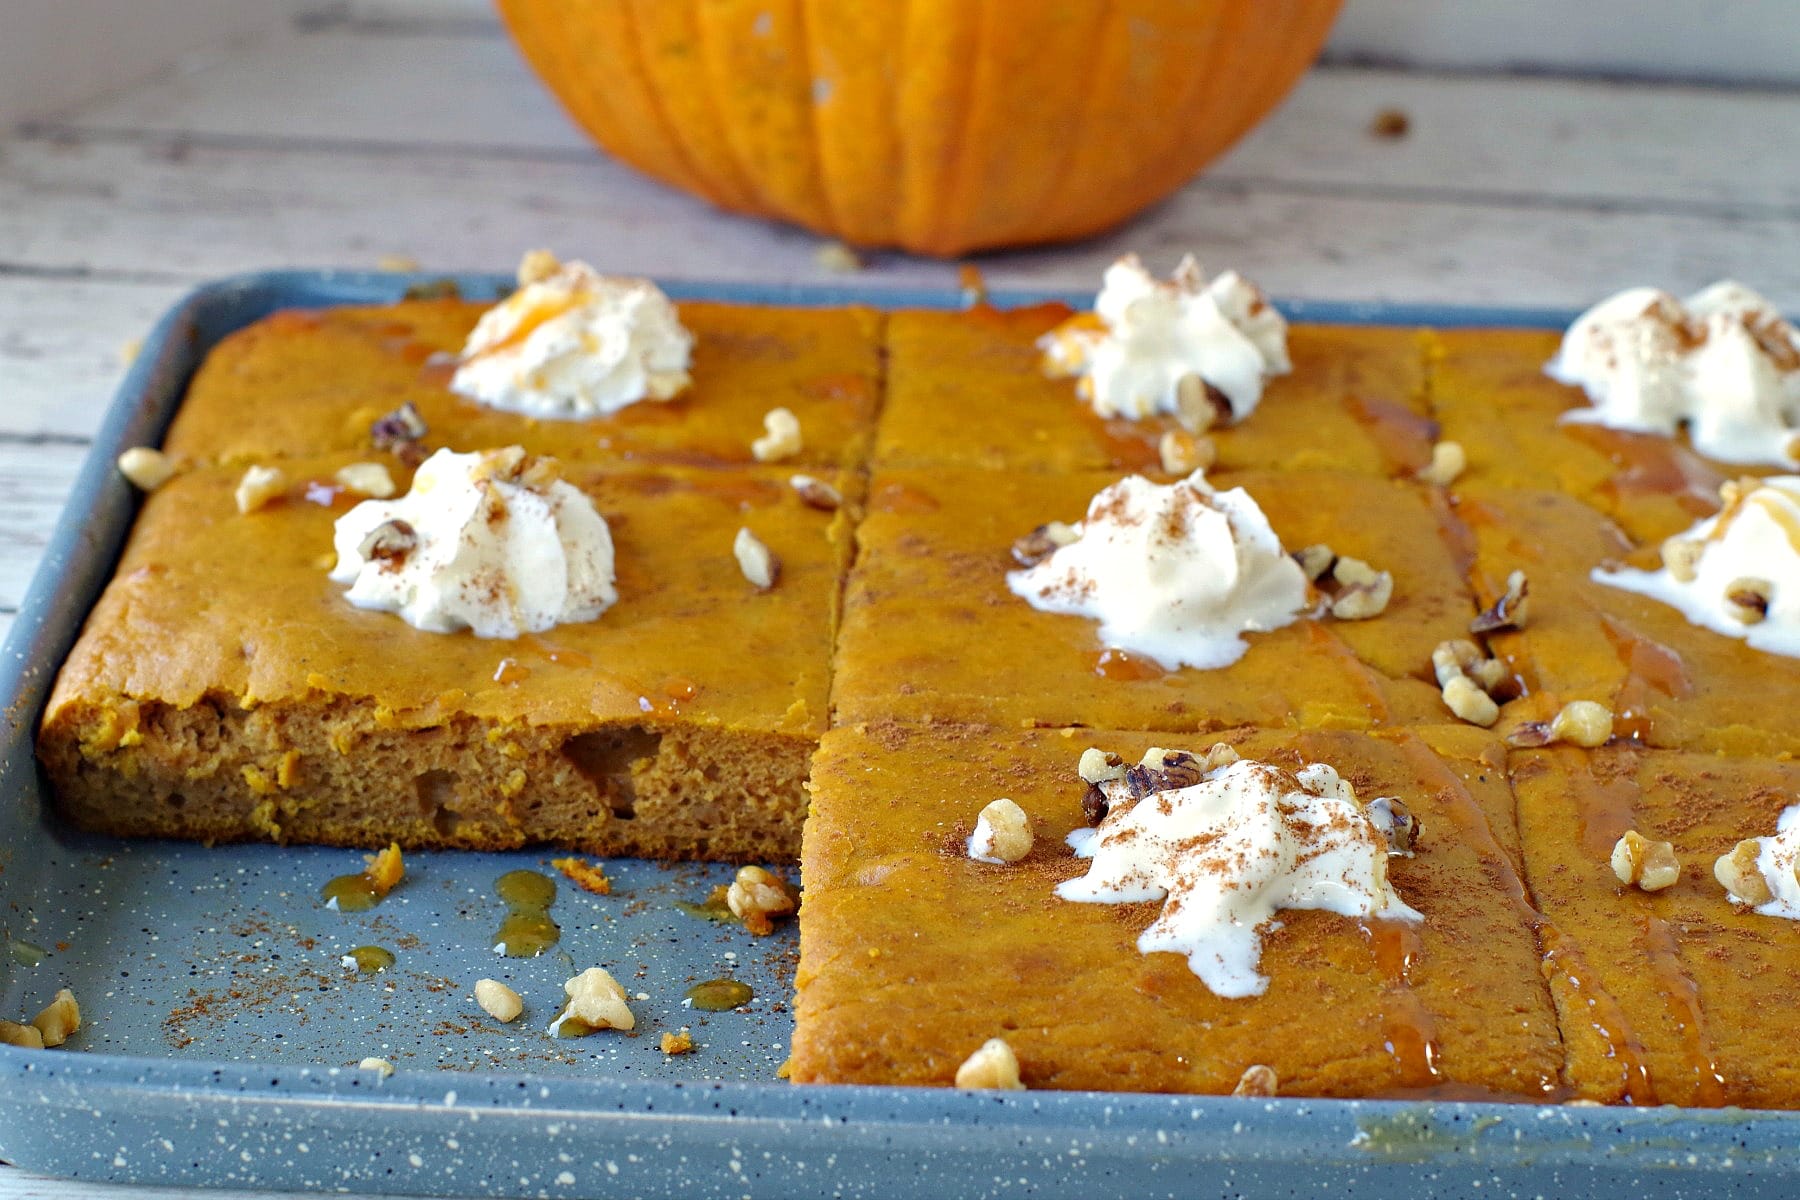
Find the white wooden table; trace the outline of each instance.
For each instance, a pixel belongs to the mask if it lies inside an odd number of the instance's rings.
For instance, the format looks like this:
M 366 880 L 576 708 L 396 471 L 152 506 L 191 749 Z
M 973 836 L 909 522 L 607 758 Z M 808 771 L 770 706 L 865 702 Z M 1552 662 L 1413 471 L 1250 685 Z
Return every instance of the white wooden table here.
M 674 279 L 842 281 L 817 264 L 812 235 L 719 214 L 600 157 L 566 121 L 489 21 L 312 21 L 204 67 L 24 128 L 0 142 L 0 634 L 10 622 L 134 339 L 188 286 L 212 276 L 271 266 L 373 267 L 386 255 L 406 256 L 431 269 L 509 269 L 523 248 L 544 245 L 616 270 Z M 992 284 L 1088 288 L 1117 253 L 1138 249 L 1161 267 L 1191 248 L 1211 267 L 1239 266 L 1281 296 L 1579 306 L 1620 286 L 1651 281 L 1681 291 L 1733 274 L 1795 311 L 1800 299 L 1800 93 L 1334 68 L 1317 70 L 1269 123 L 1205 176 L 1135 224 L 1090 244 L 981 259 Z M 858 281 L 873 287 L 953 283 L 954 265 L 878 254 Z M 93 1194 L 0 1166 L 0 1200 Z M 1392 142 L 1369 136 L 1370 119 L 1387 106 L 1410 114 L 1411 134 Z

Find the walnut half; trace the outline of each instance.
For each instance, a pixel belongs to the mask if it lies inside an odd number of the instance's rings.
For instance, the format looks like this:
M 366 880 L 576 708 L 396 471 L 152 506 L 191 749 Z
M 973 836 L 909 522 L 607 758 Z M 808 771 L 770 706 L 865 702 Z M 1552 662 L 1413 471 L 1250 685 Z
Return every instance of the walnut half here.
M 1664 841 L 1653 841 L 1633 829 L 1627 831 L 1615 844 L 1611 857 L 1611 866 L 1620 883 L 1636 886 L 1645 891 L 1658 891 L 1671 886 L 1679 880 L 1681 868 L 1671 843 Z

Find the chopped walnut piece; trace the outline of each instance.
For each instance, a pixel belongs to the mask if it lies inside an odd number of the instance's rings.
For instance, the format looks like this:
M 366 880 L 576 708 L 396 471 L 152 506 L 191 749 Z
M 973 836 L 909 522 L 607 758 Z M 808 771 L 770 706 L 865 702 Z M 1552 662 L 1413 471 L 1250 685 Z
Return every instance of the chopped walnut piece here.
M 1492 606 L 1473 619 L 1469 627 L 1471 633 L 1482 634 L 1503 630 L 1524 628 L 1527 618 L 1529 594 L 1527 578 L 1522 571 L 1514 570 L 1507 578 L 1505 591 Z
M 1098 784 L 1124 777 L 1126 768 L 1121 756 L 1089 746 L 1082 754 L 1078 764 L 1078 774 L 1088 784 Z
M 740 528 L 734 541 L 733 551 L 744 578 L 760 591 L 768 591 L 773 588 L 779 576 L 779 561 L 770 549 L 747 528 Z
M 1147 751 L 1139 765 L 1150 771 L 1154 791 L 1178 790 L 1199 783 L 1210 768 L 1203 764 L 1202 760 L 1185 751 L 1163 749 L 1158 747 Z
M 970 1055 L 957 1069 L 954 1082 L 956 1087 L 970 1089 L 1026 1090 L 1021 1080 L 1018 1059 L 1009 1044 L 1002 1038 L 991 1038 Z
M 822 244 L 814 251 L 815 264 L 825 270 L 837 273 L 854 273 L 862 270 L 864 266 L 862 259 L 853 248 L 840 241 L 830 241 Z
M 391 843 L 388 847 L 372 855 L 365 855 L 365 874 L 378 896 L 384 896 L 402 881 L 406 872 L 401 849 L 397 843 Z
M 1773 584 L 1768 580 L 1751 577 L 1740 577 L 1728 584 L 1725 593 L 1725 605 L 1727 613 L 1740 623 L 1747 625 L 1760 623 L 1766 618 L 1773 591 Z
M 1088 784 L 1081 800 L 1081 806 L 1084 818 L 1090 826 L 1098 826 L 1110 812 L 1110 801 L 1105 791 L 1098 784 Z
M 66 988 L 57 991 L 51 1003 L 34 1016 L 31 1024 L 39 1032 L 46 1047 L 58 1047 L 81 1028 L 81 1012 L 72 991 Z
M 1384 140 L 1397 140 L 1406 137 L 1410 130 L 1410 119 L 1406 111 L 1396 108 L 1390 107 L 1379 110 L 1371 121 L 1369 132 L 1371 136 Z
M 764 435 L 754 440 L 751 447 L 753 457 L 759 462 L 772 462 L 796 456 L 804 448 L 800 423 L 795 415 L 786 407 L 778 407 L 768 411 L 763 418 L 765 430 Z
M 1662 562 L 1672 578 L 1679 582 L 1688 583 L 1697 579 L 1699 562 L 1705 550 L 1704 543 L 1694 539 L 1675 535 L 1663 542 L 1661 549 Z
M 672 1057 L 692 1053 L 696 1046 L 688 1028 L 684 1027 L 676 1032 L 664 1032 L 661 1036 L 659 1044 L 662 1053 Z
M 551 865 L 579 888 L 584 891 L 598 895 L 611 895 L 612 882 L 599 864 L 586 862 L 579 858 L 571 856 L 552 860 Z
M 391 1076 L 395 1073 L 395 1067 L 385 1058 L 370 1056 L 362 1059 L 358 1065 L 359 1069 L 375 1071 L 382 1079 Z
M 1313 544 L 1293 552 L 1292 556 L 1300 567 L 1308 582 L 1316 583 L 1330 574 L 1337 560 L 1336 553 L 1326 544 Z
M 287 482 L 285 473 L 278 468 L 259 464 L 250 466 L 240 480 L 234 492 L 234 498 L 239 514 L 248 514 L 262 509 L 283 495 Z
M 349 491 L 378 499 L 392 498 L 397 489 L 390 473 L 384 464 L 373 462 L 359 462 L 346 465 L 335 473 L 335 481 Z
M 518 993 L 504 983 L 490 979 L 481 979 L 475 985 L 473 991 L 478 1005 L 489 1015 L 504 1024 L 519 1018 L 523 1010 L 522 1000 Z
M 552 1037 L 583 1037 L 595 1032 L 608 1029 L 631 1030 L 635 1025 L 635 1019 L 626 1002 L 626 993 L 616 979 L 603 968 L 593 967 L 566 981 L 564 987 L 569 1002 L 547 1029 Z
M 1370 799 L 1365 810 L 1370 821 L 1384 836 L 1392 850 L 1404 853 L 1412 850 L 1419 837 L 1422 828 L 1421 823 L 1398 798 L 1382 796 Z
M 410 523 L 397 518 L 383 522 L 371 529 L 358 546 L 358 554 L 366 561 L 381 563 L 384 570 L 397 571 L 403 567 L 407 558 L 418 543 L 416 531 Z
M 1204 771 L 1209 773 L 1212 771 L 1239 761 L 1242 755 L 1229 743 L 1219 742 L 1210 747 L 1201 761 Z
M 399 408 L 375 420 L 370 427 L 371 442 L 375 449 L 392 453 L 406 465 L 417 466 L 427 455 L 421 440 L 428 433 L 428 427 L 412 402 L 408 401 Z
M 1480 648 L 1473 642 L 1466 639 L 1448 639 L 1441 642 L 1434 649 L 1431 656 L 1435 676 L 1441 688 L 1453 678 L 1467 674 L 1469 668 L 1480 662 L 1483 658 Z
M 1457 674 L 1441 687 L 1441 695 L 1446 705 L 1460 720 L 1486 728 L 1492 726 L 1499 717 L 1499 706 L 1476 682 L 1465 675 Z
M 177 473 L 176 461 L 158 449 L 146 447 L 133 447 L 124 451 L 117 459 L 117 469 L 134 486 L 145 492 L 153 491 L 160 487 Z
M 803 474 L 795 474 L 790 478 L 790 483 L 800 500 L 809 507 L 823 511 L 835 511 L 842 505 L 842 496 L 838 489 L 822 480 Z
M 773 919 L 795 913 L 798 903 L 793 892 L 780 877 L 759 866 L 750 865 L 739 869 L 726 894 L 726 904 L 730 911 L 739 918 L 750 933 L 757 936 L 767 936 L 773 932 Z
M 6 1045 L 20 1048 L 40 1050 L 45 1048 L 42 1035 L 34 1026 L 0 1019 L 0 1045 Z
M 969 842 L 969 856 L 982 860 L 1011 864 L 1022 860 L 1030 853 L 1034 840 L 1034 831 L 1029 817 L 1017 803 L 1008 798 L 1001 798 L 988 803 L 980 812 L 975 831 Z
M 1729 853 L 1718 858 L 1714 866 L 1714 876 L 1726 890 L 1733 901 L 1755 907 L 1768 903 L 1775 897 L 1758 863 L 1762 848 L 1760 837 L 1739 841 Z
M 1039 526 L 1014 542 L 1011 551 L 1013 559 L 1024 567 L 1034 566 L 1046 559 L 1058 549 L 1079 540 L 1080 531 L 1077 527 L 1060 521 L 1054 521 Z
M 1610 739 L 1613 727 L 1614 715 L 1610 709 L 1594 701 L 1578 700 L 1566 704 L 1551 721 L 1550 732 L 1553 739 L 1588 748 L 1598 747 Z
M 1613 849 L 1610 860 L 1613 871 L 1622 884 L 1634 885 L 1645 891 L 1658 891 L 1671 886 L 1679 880 L 1681 868 L 1671 843 L 1664 841 L 1653 841 L 1632 828 L 1619 838 Z
M 1229 401 L 1220 390 L 1193 373 L 1179 378 L 1176 389 L 1177 395 L 1176 421 L 1181 428 L 1192 434 L 1200 434 L 1229 419 L 1232 412 Z
M 1384 571 L 1378 572 L 1360 559 L 1339 555 L 1332 567 L 1332 578 L 1342 586 L 1331 601 L 1329 611 L 1333 617 L 1342 620 L 1364 620 L 1380 615 L 1389 605 L 1393 592 L 1393 579 L 1391 573 Z
M 1441 441 L 1433 444 L 1430 463 L 1416 473 L 1416 477 L 1423 482 L 1446 487 L 1462 474 L 1467 465 L 1467 456 L 1461 444 L 1455 441 Z
M 1235 1097 L 1266 1098 L 1277 1096 L 1278 1088 L 1278 1075 L 1271 1067 L 1261 1064 L 1254 1064 L 1244 1070 L 1232 1093 Z
M 1508 744 L 1517 747 L 1539 747 L 1561 742 L 1588 748 L 1602 746 L 1611 736 L 1615 714 L 1605 706 L 1594 701 L 1578 700 L 1564 705 L 1550 722 L 1527 722 L 1507 736 Z
M 561 264 L 555 254 L 545 249 L 534 249 L 524 252 L 516 272 L 516 279 L 519 286 L 523 287 L 540 282 L 556 274 L 561 268 Z
M 1183 430 L 1171 430 L 1164 433 L 1158 443 L 1160 462 L 1164 472 L 1174 475 L 1190 475 L 1195 471 L 1210 468 L 1216 460 L 1217 450 L 1211 439 L 1199 438 Z

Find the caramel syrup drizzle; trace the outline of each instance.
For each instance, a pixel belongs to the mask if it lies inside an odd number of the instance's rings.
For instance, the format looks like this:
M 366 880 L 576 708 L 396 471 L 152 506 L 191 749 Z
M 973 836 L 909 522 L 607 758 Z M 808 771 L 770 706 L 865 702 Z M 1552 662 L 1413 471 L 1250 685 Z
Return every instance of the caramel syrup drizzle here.
M 1402 1088 L 1434 1087 L 1445 1081 L 1438 1064 L 1439 1050 L 1437 1022 L 1411 985 L 1410 972 L 1423 953 L 1422 942 L 1415 927 L 1407 922 L 1376 920 L 1360 924 L 1369 941 L 1377 966 L 1385 979 L 1383 1021 L 1384 1047 L 1400 1069 L 1396 1085 Z
M 1589 1023 L 1606 1047 L 1609 1057 L 1620 1062 L 1625 1076 L 1625 1091 L 1635 1104 L 1655 1103 L 1642 1046 L 1615 1000 L 1598 985 L 1577 943 L 1554 926 L 1537 908 L 1513 860 L 1494 833 L 1486 813 L 1456 774 L 1419 738 L 1409 735 L 1398 742 L 1410 767 L 1430 787 L 1443 813 L 1454 827 L 1453 837 L 1476 851 L 1488 866 L 1487 876 L 1499 884 L 1512 910 L 1534 932 L 1547 976 L 1559 975 L 1575 994 L 1577 1006 L 1587 1011 Z M 1561 1079 L 1545 1075 L 1536 1080 L 1536 1090 L 1545 1100 L 1557 1100 L 1570 1092 Z
M 1678 937 L 1670 925 L 1645 907 L 1640 913 L 1636 943 L 1660 989 L 1671 1020 L 1679 1033 L 1682 1053 L 1695 1087 L 1691 1103 L 1716 1107 L 1725 1103 L 1724 1078 L 1717 1064 L 1714 1043 L 1706 1027 L 1698 987 L 1685 967 Z M 1639 789 L 1635 781 L 1636 755 L 1627 755 L 1620 771 L 1610 779 L 1597 780 L 1586 769 L 1584 753 L 1573 749 L 1554 751 L 1572 784 L 1571 793 L 1576 809 L 1578 841 L 1585 856 L 1604 861 L 1620 835 L 1636 824 Z

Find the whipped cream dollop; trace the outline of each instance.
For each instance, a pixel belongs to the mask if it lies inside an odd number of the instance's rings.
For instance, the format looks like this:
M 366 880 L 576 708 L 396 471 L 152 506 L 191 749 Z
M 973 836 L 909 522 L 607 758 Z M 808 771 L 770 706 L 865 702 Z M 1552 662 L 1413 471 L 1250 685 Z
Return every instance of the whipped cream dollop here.
M 637 402 L 670 400 L 688 385 L 693 338 L 681 325 L 674 304 L 650 281 L 602 275 L 583 262 L 558 263 L 543 252 L 533 252 L 521 267 L 518 289 L 483 315 L 467 340 L 450 389 L 489 407 L 549 418 L 579 418 L 613 413 Z
M 1660 289 L 1633 287 L 1603 301 L 1576 318 L 1546 370 L 1555 380 L 1585 389 L 1593 407 L 1570 411 L 1564 420 L 1671 437 L 1684 425 L 1697 452 L 1725 462 L 1792 465 L 1800 461 L 1800 334 L 1766 299 L 1738 283 L 1723 280 L 1682 301 Z
M 1286 346 L 1286 322 L 1254 284 L 1231 270 L 1207 282 L 1192 255 L 1183 258 L 1168 282 L 1155 280 L 1135 255 L 1126 255 L 1107 269 L 1091 315 L 1078 316 L 1051 331 L 1040 342 L 1049 374 L 1078 377 L 1077 391 L 1102 416 L 1141 419 L 1160 413 L 1184 417 L 1184 424 L 1203 428 L 1217 421 L 1240 421 L 1259 404 L 1267 380 L 1292 370 Z
M 1728 482 L 1722 489 L 1723 510 L 1663 544 L 1663 566 L 1654 572 L 1632 568 L 1596 568 L 1590 576 L 1597 582 L 1642 594 L 1674 607 L 1695 624 L 1746 641 L 1753 649 L 1800 658 L 1800 476 L 1788 475 Z
M 346 597 L 356 607 L 394 612 L 418 629 L 449 633 L 466 627 L 482 638 L 513 638 L 562 624 L 593 621 L 616 601 L 613 545 L 608 525 L 585 494 L 557 476 L 554 462 L 509 449 L 463 454 L 441 449 L 420 465 L 408 494 L 391 500 L 363 501 L 337 519 L 334 537 L 337 562 L 329 577 L 349 586 Z
M 1281 909 L 1316 909 L 1356 918 L 1418 922 L 1423 918 L 1397 895 L 1388 879 L 1389 840 L 1357 800 L 1352 788 L 1327 764 L 1309 764 L 1295 771 L 1244 758 L 1203 770 L 1200 759 L 1181 752 L 1152 750 L 1143 763 L 1157 789 L 1134 800 L 1128 776 L 1098 783 L 1110 803 L 1097 828 L 1075 830 L 1067 840 L 1078 856 L 1092 860 L 1086 874 L 1058 885 L 1056 895 L 1070 901 L 1124 903 L 1163 900 L 1162 910 L 1136 942 L 1140 952 L 1178 952 L 1210 990 L 1229 999 L 1265 993 L 1269 980 L 1259 972 L 1263 927 Z
M 1099 634 L 1103 644 L 1153 659 L 1171 671 L 1183 665 L 1209 670 L 1235 662 L 1248 648 L 1241 634 L 1273 630 L 1293 622 L 1307 604 L 1307 581 L 1299 565 L 1286 553 L 1259 506 L 1242 488 L 1216 492 L 1200 472 L 1165 486 L 1134 475 L 1102 490 L 1092 499 L 1083 522 L 1067 529 L 1074 537 L 1033 566 L 1007 574 L 1009 589 L 1039 610 L 1087 616 L 1101 622 Z

